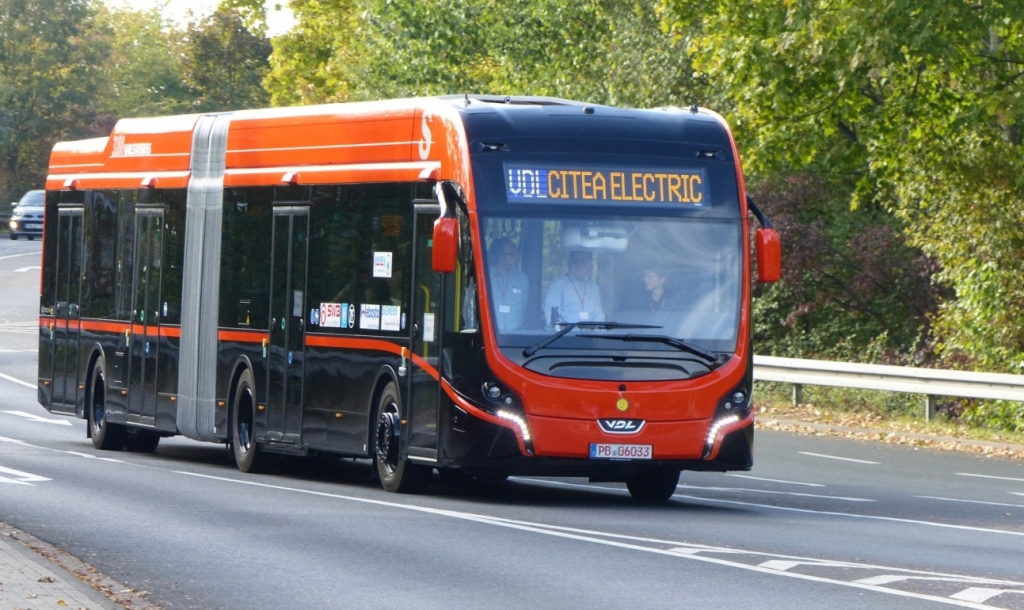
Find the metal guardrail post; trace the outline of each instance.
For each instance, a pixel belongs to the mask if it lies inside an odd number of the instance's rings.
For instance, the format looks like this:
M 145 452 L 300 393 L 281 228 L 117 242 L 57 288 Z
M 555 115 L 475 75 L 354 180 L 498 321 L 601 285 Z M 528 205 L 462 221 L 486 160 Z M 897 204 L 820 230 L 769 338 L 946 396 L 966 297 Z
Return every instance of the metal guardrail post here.
M 925 399 L 924 403 L 925 409 L 925 419 L 928 423 L 935 419 L 936 411 L 937 397 L 933 395 L 925 395 Z
M 794 406 L 799 406 L 803 402 L 802 398 L 802 394 L 803 386 L 800 384 L 794 384 L 792 391 L 792 401 Z

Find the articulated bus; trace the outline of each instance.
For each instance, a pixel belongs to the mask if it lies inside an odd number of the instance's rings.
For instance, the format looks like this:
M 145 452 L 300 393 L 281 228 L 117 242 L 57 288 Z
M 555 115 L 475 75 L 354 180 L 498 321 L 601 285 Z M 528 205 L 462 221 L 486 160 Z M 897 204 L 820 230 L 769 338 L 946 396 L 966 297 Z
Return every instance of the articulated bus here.
M 491 478 L 530 474 L 625 482 L 633 497 L 652 501 L 672 495 L 681 470 L 746 470 L 752 466 L 753 435 L 750 282 L 753 241 L 761 282 L 779 278 L 779 237 L 746 195 L 735 142 L 723 118 L 702 108 L 631 110 L 551 98 L 459 96 L 120 120 L 109 137 L 60 143 L 53 148 L 47 181 L 41 290 L 38 397 L 46 410 L 87 419 L 87 434 L 98 449 L 154 452 L 161 438 L 175 435 L 228 445 L 241 471 L 264 472 L 279 454 L 322 454 L 369 459 L 384 488 L 397 493 L 420 490 L 433 475 Z M 763 226 L 751 237 L 747 212 L 757 216 Z

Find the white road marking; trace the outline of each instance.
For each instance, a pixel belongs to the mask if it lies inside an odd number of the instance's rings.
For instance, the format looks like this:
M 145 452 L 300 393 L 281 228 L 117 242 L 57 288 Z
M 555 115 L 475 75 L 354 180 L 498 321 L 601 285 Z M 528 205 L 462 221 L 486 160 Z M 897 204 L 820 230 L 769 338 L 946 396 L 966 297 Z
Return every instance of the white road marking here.
M 4 379 L 23 386 L 33 389 L 37 389 L 37 385 L 28 383 L 14 377 L 4 374 L 0 373 L 0 378 Z
M 32 270 L 41 270 L 41 266 L 27 266 L 29 267 L 25 267 L 13 270 L 13 272 L 18 273 L 23 273 Z
M 794 567 L 801 565 L 802 562 L 797 561 L 775 560 L 770 560 L 759 564 L 759 567 L 780 571 L 786 571 Z
M 705 555 L 717 549 L 698 545 L 687 547 L 701 550 L 680 552 L 679 548 L 665 549 L 611 540 L 607 538 L 627 539 L 637 542 L 678 545 L 682 543 L 620 535 L 597 531 L 591 531 L 509 519 L 459 511 L 399 503 L 269 484 L 184 471 L 173 471 L 178 474 L 205 479 L 343 500 L 400 509 L 540 534 L 555 537 L 670 557 L 692 560 L 755 572 L 820 583 L 831 584 L 896 596 L 930 601 L 963 607 L 991 610 L 996 608 L 975 602 L 881 587 L 873 585 L 816 576 L 794 572 L 776 570 Z M 821 564 L 821 560 L 805 559 L 801 563 Z M 962 582 L 977 582 L 977 578 L 965 577 Z M 736 549 L 723 549 L 729 553 L 736 553 Z M 844 563 L 831 563 L 827 565 L 851 565 Z M 1006 583 L 1015 587 L 1024 583 Z M 853 563 L 853 567 L 865 567 Z
M 51 481 L 52 479 L 47 478 L 0 466 L 0 472 L 13 476 L 16 479 L 10 479 L 6 477 L 0 476 L 0 483 L 9 483 L 27 485 L 31 486 L 35 482 L 40 482 Z
M 1024 496 L 1024 493 L 1018 492 L 1008 492 L 1014 495 L 1023 496 Z
M 763 504 L 679 494 L 675 494 L 672 498 L 679 498 L 711 503 L 718 503 L 803 513 L 825 515 L 912 524 L 934 527 L 963 530 L 1014 536 L 1024 536 L 1024 532 L 1017 532 L 1005 530 L 942 523 L 882 516 L 815 510 Z M 589 485 L 585 485 L 516 477 L 510 477 L 511 480 L 522 480 L 547 485 L 559 486 L 602 491 L 610 491 L 622 494 L 628 494 L 626 489 Z
M 52 419 L 29 413 L 21 411 L 16 411 L 6 410 L 4 413 L 15 415 L 25 418 L 31 421 L 68 426 L 72 426 L 71 422 L 65 419 Z
M 823 484 L 800 482 L 775 479 L 752 476 L 732 473 L 727 473 L 726 476 L 771 482 L 786 484 L 814 487 L 824 487 L 827 486 Z
M 116 463 L 131 464 L 131 462 L 110 458 L 103 457 L 74 451 L 55 449 L 49 447 L 34 445 L 22 440 L 5 437 L 0 436 L 0 442 L 5 442 L 31 448 L 67 454 L 85 458 L 92 459 Z
M 902 582 L 907 580 L 911 577 L 904 575 L 878 575 L 854 581 L 865 584 L 880 585 L 890 584 L 897 582 Z
M 31 255 L 35 255 L 40 256 L 42 251 L 36 251 L 34 252 L 28 252 L 19 254 L 11 255 L 0 257 L 0 260 L 2 260 L 19 257 Z
M 838 460 L 860 463 L 874 465 L 880 465 L 880 462 L 871 461 L 849 458 L 816 453 L 802 451 L 797 453 L 805 455 L 824 458 Z
M 1024 590 L 1016 590 L 996 589 L 975 587 L 971 587 L 955 594 L 950 596 L 951 598 L 970 602 L 983 603 L 993 597 L 1006 593 L 1013 593 L 1024 594 Z
M 846 497 L 783 491 L 742 488 L 712 487 L 704 487 L 685 484 L 679 484 L 678 488 L 684 488 L 703 490 L 734 492 L 745 492 L 780 495 L 787 495 L 801 497 L 819 498 L 853 502 L 875 502 L 877 500 L 852 497 Z
M 925 496 L 913 496 L 917 498 L 939 500 L 943 501 L 958 502 L 1007 507 L 1024 508 L 1024 505 L 983 501 L 939 497 Z M 1009 493 L 1015 493 L 1014 491 Z
M 954 473 L 960 476 L 964 476 L 982 478 L 1001 480 L 1015 481 L 1020 482 L 1024 482 L 1024 478 L 1017 478 L 997 476 L 977 474 L 967 473 Z

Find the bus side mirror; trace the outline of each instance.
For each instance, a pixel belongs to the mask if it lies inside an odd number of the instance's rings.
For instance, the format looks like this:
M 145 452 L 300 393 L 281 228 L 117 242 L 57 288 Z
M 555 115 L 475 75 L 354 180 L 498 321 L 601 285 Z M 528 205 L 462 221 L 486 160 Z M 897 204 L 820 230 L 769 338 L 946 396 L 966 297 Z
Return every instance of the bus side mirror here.
M 455 271 L 457 259 L 458 245 L 458 220 L 454 217 L 440 217 L 434 223 L 432 241 L 432 270 L 438 273 L 451 273 Z
M 756 230 L 756 251 L 758 271 L 758 278 L 761 283 L 770 283 L 778 281 L 781 276 L 781 244 L 780 237 L 777 231 L 771 228 L 763 229 Z

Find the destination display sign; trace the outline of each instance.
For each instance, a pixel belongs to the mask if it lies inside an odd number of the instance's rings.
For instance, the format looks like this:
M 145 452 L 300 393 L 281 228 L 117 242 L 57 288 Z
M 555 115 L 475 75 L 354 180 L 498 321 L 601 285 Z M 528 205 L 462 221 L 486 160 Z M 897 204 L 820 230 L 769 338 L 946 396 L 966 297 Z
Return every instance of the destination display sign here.
M 509 203 L 658 204 L 701 206 L 708 205 L 707 180 L 703 169 L 579 167 L 560 167 L 555 165 L 525 164 L 505 164 L 506 194 Z

